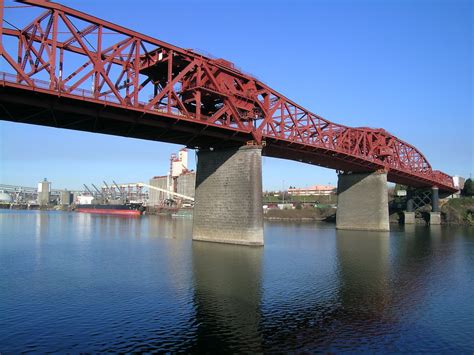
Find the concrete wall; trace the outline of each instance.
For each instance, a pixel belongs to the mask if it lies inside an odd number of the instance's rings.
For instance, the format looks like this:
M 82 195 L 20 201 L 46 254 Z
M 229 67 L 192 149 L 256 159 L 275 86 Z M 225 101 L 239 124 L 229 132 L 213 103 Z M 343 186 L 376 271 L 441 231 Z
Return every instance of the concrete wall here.
M 152 189 L 149 189 L 149 195 L 148 206 L 158 206 L 162 205 L 164 200 L 167 198 L 166 193 Z M 159 188 L 163 189 L 167 189 L 167 181 L 168 177 L 167 176 L 163 176 L 161 177 L 157 177 L 150 179 L 149 184 L 150 185 Z
M 194 214 L 193 221 L 193 239 L 207 241 L 251 245 L 263 245 L 263 219 L 262 196 L 261 151 L 261 147 L 249 146 L 224 150 L 204 151 L 199 151 L 198 154 Z
M 387 174 L 376 172 L 374 173 L 339 174 L 338 181 L 338 202 L 336 218 L 336 229 L 389 231 L 389 225 L 388 199 L 387 182 Z
M 177 193 L 187 196 L 194 197 L 195 195 L 195 191 L 196 173 L 192 172 L 191 172 L 181 175 L 177 178 Z

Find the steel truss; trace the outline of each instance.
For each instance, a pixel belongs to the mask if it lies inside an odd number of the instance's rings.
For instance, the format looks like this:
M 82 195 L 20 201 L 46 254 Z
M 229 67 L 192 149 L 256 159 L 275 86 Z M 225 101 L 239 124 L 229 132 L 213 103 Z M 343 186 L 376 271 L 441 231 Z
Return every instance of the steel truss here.
M 420 187 L 438 186 L 441 190 L 455 191 L 450 175 L 432 169 L 426 158 L 416 148 L 381 129 L 347 127 L 327 120 L 305 109 L 251 76 L 240 71 L 231 63 L 223 59 L 214 59 L 191 50 L 183 49 L 56 3 L 40 0 L 22 0 L 21 3 L 43 9 L 42 13 L 25 26 L 20 27 L 5 25 L 2 7 L 0 13 L 2 19 L 0 27 L 1 57 L 9 64 L 10 72 L 0 74 L 0 87 L 5 91 L 11 89 L 29 90 L 63 99 L 70 99 L 69 105 L 79 105 L 83 102 L 135 112 L 158 124 L 161 119 L 172 120 L 167 129 L 179 123 L 193 123 L 192 128 L 180 139 L 175 140 L 192 147 L 205 147 L 206 141 L 198 138 L 212 131 L 216 138 L 219 132 L 225 132 L 228 140 L 253 141 L 264 146 L 264 155 L 292 159 L 345 171 L 365 171 L 386 170 L 390 181 Z M 158 134 L 149 139 L 160 139 Z

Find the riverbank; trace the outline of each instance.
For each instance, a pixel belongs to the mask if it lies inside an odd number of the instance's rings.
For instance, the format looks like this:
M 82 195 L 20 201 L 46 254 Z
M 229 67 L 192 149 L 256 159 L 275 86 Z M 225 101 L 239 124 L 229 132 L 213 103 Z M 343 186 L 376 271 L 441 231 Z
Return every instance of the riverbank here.
M 474 198 L 470 197 L 464 197 L 462 198 L 450 199 L 445 203 L 441 207 L 442 221 L 447 224 L 451 224 L 466 225 L 474 226 Z
M 291 209 L 266 209 L 263 217 L 267 220 L 308 221 L 334 221 L 337 209 L 328 207 L 326 208 L 313 208 Z M 446 200 L 441 205 L 441 218 L 442 224 L 457 225 L 463 225 L 474 226 L 474 198 L 458 198 Z M 425 207 L 427 208 L 416 212 L 416 224 L 424 224 L 428 223 L 429 219 L 430 206 Z M 403 211 L 399 210 L 390 210 L 390 223 L 399 224 L 403 223 Z
M 455 225 L 474 226 L 474 199 L 469 197 L 462 197 L 460 198 L 446 199 L 441 201 L 440 205 L 441 219 L 441 224 L 448 225 Z M 431 206 L 428 205 L 415 212 L 415 224 L 428 224 L 430 218 Z M 390 223 L 399 224 L 403 224 L 403 210 L 398 208 L 390 209 Z
M 293 209 L 269 209 L 264 212 L 264 219 L 269 220 L 283 220 L 306 221 L 321 221 L 335 219 L 336 208 L 315 208 Z

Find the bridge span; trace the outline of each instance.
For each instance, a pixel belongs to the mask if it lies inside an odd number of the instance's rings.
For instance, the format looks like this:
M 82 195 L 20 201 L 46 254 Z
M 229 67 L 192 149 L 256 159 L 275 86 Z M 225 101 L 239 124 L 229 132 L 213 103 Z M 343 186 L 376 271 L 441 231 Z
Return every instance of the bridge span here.
M 350 212 L 350 218 L 344 217 L 344 195 L 340 194 L 339 228 L 356 228 L 359 220 L 374 219 L 384 202 L 379 199 L 389 181 L 420 188 L 436 188 L 445 193 L 456 192 L 451 176 L 432 168 L 428 161 L 418 149 L 384 130 L 364 127 L 353 128 L 334 123 L 309 111 L 223 59 L 212 58 L 191 50 L 178 47 L 57 3 L 41 0 L 19 0 L 27 8 L 9 9 L 0 4 L 0 60 L 5 71 L 0 73 L 0 113 L 3 120 L 182 144 L 199 150 L 194 239 L 208 239 L 206 235 L 232 231 L 232 223 L 217 216 L 224 214 L 248 223 L 247 233 L 238 228 L 235 236 L 210 238 L 253 244 L 263 244 L 261 214 L 255 206 L 262 201 L 257 196 L 261 190 L 261 155 L 294 160 L 338 170 L 340 174 L 341 190 L 359 196 L 366 188 L 370 191 L 364 217 Z M 240 193 L 233 198 L 247 201 L 229 211 L 218 203 L 204 202 L 210 193 L 214 202 L 219 194 L 229 199 L 231 187 Z M 371 229 L 388 229 L 388 213 L 383 212 L 382 223 L 368 223 Z M 225 184 L 221 189 L 209 190 L 205 183 L 210 182 Z M 12 10 L 26 13 L 12 21 L 7 15 Z M 370 181 L 376 181 L 381 191 L 373 192 Z M 366 186 L 355 191 L 353 186 Z M 347 210 L 353 210 L 349 202 Z

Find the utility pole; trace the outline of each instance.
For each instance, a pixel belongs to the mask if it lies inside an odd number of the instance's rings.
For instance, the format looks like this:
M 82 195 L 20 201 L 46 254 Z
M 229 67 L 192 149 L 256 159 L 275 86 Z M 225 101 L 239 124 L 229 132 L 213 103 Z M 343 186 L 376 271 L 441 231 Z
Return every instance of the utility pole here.
M 282 184 L 282 193 L 283 205 L 285 202 L 285 195 L 284 186 L 285 182 L 283 179 Z

